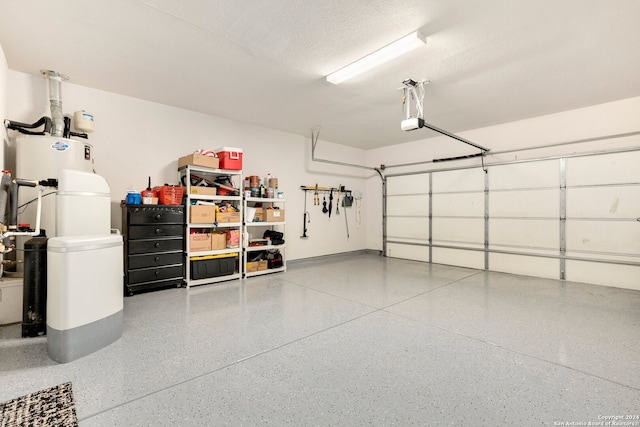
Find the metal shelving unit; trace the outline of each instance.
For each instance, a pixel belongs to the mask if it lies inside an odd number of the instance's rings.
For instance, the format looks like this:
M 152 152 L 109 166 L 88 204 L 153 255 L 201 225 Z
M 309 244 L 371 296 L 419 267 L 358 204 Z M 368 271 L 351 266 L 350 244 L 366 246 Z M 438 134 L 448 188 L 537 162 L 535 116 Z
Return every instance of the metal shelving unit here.
M 254 246 L 249 246 L 249 240 L 263 235 L 264 231 L 269 229 L 285 233 L 286 217 L 284 221 L 264 221 L 256 222 L 252 221 L 248 222 L 246 216 L 247 209 L 250 205 L 261 204 L 264 209 L 270 206 L 278 206 L 284 213 L 284 207 L 286 203 L 286 199 L 271 198 L 245 197 L 244 200 L 243 212 L 245 212 L 244 223 L 243 241 L 244 261 L 246 268 L 246 262 L 251 258 L 251 254 L 263 251 L 278 250 L 282 257 L 282 266 L 277 268 L 268 268 L 264 270 L 249 272 L 245 270 L 244 277 L 249 277 L 286 271 L 286 243 L 276 245 Z
M 192 187 L 191 179 L 194 175 L 198 177 L 213 181 L 220 176 L 229 176 L 235 188 L 241 188 L 242 180 L 242 170 L 213 169 L 199 166 L 187 165 L 179 169 L 180 177 L 185 186 L 185 278 L 185 284 L 189 287 L 239 279 L 243 277 L 243 250 L 242 246 L 243 210 L 243 201 L 242 196 L 192 194 Z M 229 229 L 239 230 L 240 240 L 238 247 L 206 251 L 191 251 L 189 235 L 193 229 L 208 229 L 212 231 L 225 231 Z M 238 208 L 240 216 L 240 221 L 231 223 L 194 223 L 190 222 L 192 205 L 193 201 L 199 201 L 217 203 L 229 202 Z M 191 262 L 193 258 L 220 255 L 225 254 L 237 254 L 235 270 L 232 274 L 196 279 L 192 279 Z

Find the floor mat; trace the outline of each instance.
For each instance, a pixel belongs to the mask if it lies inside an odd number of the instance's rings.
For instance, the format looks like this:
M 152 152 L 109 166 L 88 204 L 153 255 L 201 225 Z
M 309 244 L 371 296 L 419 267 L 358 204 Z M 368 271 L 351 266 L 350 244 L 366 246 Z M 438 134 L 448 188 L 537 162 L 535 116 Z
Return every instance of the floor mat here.
M 0 404 L 0 427 L 36 426 L 54 426 L 65 427 L 78 426 L 78 424 L 73 395 L 72 384 L 69 382 L 4 402 Z

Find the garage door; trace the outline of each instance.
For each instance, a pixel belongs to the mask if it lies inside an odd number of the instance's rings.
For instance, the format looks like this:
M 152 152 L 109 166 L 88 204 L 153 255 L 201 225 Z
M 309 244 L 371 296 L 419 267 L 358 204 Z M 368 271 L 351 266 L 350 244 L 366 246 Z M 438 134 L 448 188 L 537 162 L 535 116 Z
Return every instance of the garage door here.
M 578 156 L 489 166 L 486 172 L 479 168 L 426 172 L 408 175 L 391 175 L 387 177 L 386 217 L 386 256 L 498 271 L 640 289 L 640 192 L 640 151 Z

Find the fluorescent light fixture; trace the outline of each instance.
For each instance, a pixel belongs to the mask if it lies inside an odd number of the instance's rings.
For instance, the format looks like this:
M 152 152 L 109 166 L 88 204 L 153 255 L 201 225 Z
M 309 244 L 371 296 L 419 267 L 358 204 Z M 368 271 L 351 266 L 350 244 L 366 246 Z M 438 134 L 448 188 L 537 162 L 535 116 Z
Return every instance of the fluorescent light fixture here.
M 410 51 L 425 44 L 427 39 L 420 32 L 416 31 L 378 50 L 343 68 L 327 76 L 326 79 L 329 83 L 338 84 L 389 61 Z

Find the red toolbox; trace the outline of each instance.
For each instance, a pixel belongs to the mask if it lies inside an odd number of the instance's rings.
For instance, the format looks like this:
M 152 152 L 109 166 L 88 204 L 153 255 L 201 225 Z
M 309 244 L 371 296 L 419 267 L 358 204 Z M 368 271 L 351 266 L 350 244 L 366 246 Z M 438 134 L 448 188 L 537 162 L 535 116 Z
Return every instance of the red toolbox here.
M 227 147 L 222 147 L 214 150 L 219 158 L 219 169 L 238 170 L 242 170 L 242 160 L 243 154 L 241 148 Z

